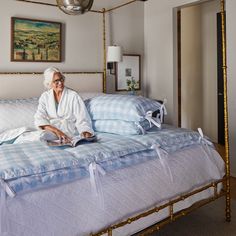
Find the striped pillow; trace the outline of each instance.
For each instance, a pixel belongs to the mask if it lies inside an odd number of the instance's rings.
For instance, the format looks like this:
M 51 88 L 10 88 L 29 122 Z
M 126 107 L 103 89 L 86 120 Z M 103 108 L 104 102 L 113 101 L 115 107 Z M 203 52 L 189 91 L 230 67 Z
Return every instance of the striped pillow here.
M 85 103 L 92 120 L 118 120 L 138 122 L 141 122 L 147 119 L 146 118 L 147 112 L 151 113 L 161 109 L 161 104 L 154 100 L 140 96 L 129 95 L 105 94 L 107 95 L 98 96 L 85 101 Z
M 93 126 L 93 129 L 98 132 L 101 132 L 110 133 L 122 135 L 130 135 L 145 134 L 145 131 L 151 128 L 151 127 L 148 121 L 146 120 L 141 122 L 137 122 L 120 120 L 93 120 L 92 122 Z

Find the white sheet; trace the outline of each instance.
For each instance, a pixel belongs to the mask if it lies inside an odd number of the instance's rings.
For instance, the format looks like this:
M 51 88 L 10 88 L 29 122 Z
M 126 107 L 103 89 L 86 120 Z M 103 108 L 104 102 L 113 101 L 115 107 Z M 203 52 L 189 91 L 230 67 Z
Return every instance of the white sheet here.
M 30 98 L 26 99 L 4 100 L 0 100 L 0 134 L 5 131 L 9 131 L 7 130 L 12 129 L 23 127 L 27 127 L 31 129 L 35 129 L 34 122 L 34 115 L 37 109 L 38 103 L 38 99 L 36 98 Z
M 160 204 L 185 192 L 192 190 L 198 186 L 213 180 L 222 178 L 224 174 L 224 164 L 221 158 L 216 151 L 213 151 L 214 155 L 211 159 L 208 159 L 200 147 L 196 147 L 190 150 L 185 150 L 170 156 L 168 160 L 174 179 L 173 183 L 166 175 L 158 159 L 141 164 L 132 167 L 119 170 L 101 177 L 105 204 L 103 210 L 97 198 L 94 197 L 91 193 L 90 183 L 88 178 L 68 184 L 52 188 L 17 196 L 13 199 L 7 198 L 7 208 L 6 219 L 8 222 L 8 236 L 81 236 L 88 235 L 92 232 L 96 232 L 102 228 L 150 207 L 156 204 Z M 130 235 L 167 216 L 168 211 L 162 211 L 156 216 L 152 216 L 115 231 L 113 235 L 118 236 Z M 212 191 L 206 190 L 198 195 L 181 202 L 175 210 L 178 210 L 189 206 L 195 201 L 209 196 Z

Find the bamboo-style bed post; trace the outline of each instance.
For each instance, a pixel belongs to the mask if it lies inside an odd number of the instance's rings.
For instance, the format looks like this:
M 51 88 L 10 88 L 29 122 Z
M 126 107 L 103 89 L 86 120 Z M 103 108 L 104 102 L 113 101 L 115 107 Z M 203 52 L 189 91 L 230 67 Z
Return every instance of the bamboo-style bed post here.
M 221 20 L 222 48 L 222 59 L 223 63 L 222 67 L 223 73 L 223 81 L 224 87 L 223 85 L 224 91 L 224 114 L 225 134 L 225 158 L 226 178 L 226 221 L 229 222 L 231 221 L 231 209 L 230 188 L 230 169 L 229 148 L 229 142 L 228 121 L 228 110 L 227 89 L 227 75 L 226 54 L 226 41 L 225 20 L 225 0 L 221 0 Z
M 107 74 L 106 63 L 107 65 L 106 54 L 106 21 L 105 23 L 106 12 L 105 8 L 102 9 L 103 21 L 103 61 L 104 65 L 102 66 L 104 66 L 103 71 L 103 92 L 106 93 L 106 88 Z

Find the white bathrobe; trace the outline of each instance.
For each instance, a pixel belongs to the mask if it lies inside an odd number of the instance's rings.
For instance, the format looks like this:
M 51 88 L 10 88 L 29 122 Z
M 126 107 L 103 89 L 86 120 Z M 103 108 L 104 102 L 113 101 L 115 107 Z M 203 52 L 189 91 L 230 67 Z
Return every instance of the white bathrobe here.
M 34 118 L 35 118 L 35 123 L 36 127 L 47 125 L 51 125 L 59 129 L 66 134 L 71 137 L 80 134 L 85 131 L 89 132 L 93 134 L 94 132 L 92 128 L 91 121 L 88 113 L 83 101 L 78 93 L 68 88 L 64 87 L 62 95 L 60 100 L 57 111 L 56 108 L 54 96 L 53 89 L 51 89 L 43 93 L 40 98 L 38 108 Z

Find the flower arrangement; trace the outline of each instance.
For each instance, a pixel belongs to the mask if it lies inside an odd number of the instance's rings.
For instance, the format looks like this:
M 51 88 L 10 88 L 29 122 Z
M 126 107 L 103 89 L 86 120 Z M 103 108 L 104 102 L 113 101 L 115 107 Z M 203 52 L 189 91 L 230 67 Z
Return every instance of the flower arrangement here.
M 139 82 L 134 80 L 134 79 L 132 76 L 131 79 L 127 79 L 126 81 L 127 85 L 127 90 L 130 91 L 135 91 L 136 88 L 137 90 L 139 83 Z

